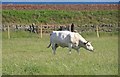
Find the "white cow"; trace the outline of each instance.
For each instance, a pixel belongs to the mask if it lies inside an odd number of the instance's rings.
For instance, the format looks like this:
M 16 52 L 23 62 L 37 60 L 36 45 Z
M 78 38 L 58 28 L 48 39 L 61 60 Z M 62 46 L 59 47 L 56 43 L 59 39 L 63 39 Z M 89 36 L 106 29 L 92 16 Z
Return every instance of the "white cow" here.
M 77 50 L 78 54 L 79 52 L 80 47 L 82 47 L 90 51 L 93 51 L 93 47 L 89 41 L 87 41 L 78 33 L 67 31 L 53 31 L 50 35 L 50 43 L 48 47 L 48 48 L 52 45 L 53 54 L 55 54 L 56 48 L 59 46 L 64 47 L 68 47 L 69 49 L 69 53 L 71 53 L 71 49 L 73 48 L 73 49 Z

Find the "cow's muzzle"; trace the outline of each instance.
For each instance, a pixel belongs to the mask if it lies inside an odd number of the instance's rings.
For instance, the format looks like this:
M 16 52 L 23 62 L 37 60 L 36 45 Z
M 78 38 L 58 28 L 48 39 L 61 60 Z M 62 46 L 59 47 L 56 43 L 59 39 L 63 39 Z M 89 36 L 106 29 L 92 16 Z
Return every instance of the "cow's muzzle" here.
M 93 50 L 89 50 L 92 52 L 94 52 L 94 48 Z

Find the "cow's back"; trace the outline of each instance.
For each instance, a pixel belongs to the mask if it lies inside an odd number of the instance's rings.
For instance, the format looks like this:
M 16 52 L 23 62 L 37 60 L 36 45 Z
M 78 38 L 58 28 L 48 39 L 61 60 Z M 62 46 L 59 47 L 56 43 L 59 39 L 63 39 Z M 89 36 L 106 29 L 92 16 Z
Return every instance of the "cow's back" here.
M 70 34 L 73 32 L 67 31 L 53 31 L 51 37 L 51 42 L 55 43 L 63 47 L 69 46 L 68 45 L 68 44 L 70 41 Z

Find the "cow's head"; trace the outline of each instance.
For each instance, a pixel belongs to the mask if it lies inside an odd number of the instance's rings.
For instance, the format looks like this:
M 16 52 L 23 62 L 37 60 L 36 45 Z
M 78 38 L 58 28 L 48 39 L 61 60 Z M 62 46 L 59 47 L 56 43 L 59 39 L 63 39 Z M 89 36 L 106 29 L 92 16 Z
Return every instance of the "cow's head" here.
M 91 42 L 88 41 L 83 43 L 84 44 L 84 48 L 90 51 L 93 51 L 94 49 L 92 45 L 91 46 Z

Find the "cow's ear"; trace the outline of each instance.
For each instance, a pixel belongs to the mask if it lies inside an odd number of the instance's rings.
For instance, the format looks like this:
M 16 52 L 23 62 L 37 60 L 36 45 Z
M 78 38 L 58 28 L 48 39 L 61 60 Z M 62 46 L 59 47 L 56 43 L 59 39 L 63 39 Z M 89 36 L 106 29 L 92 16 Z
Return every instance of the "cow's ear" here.
M 88 43 L 90 41 L 85 42 Z

